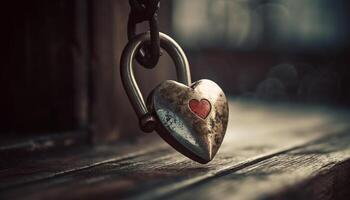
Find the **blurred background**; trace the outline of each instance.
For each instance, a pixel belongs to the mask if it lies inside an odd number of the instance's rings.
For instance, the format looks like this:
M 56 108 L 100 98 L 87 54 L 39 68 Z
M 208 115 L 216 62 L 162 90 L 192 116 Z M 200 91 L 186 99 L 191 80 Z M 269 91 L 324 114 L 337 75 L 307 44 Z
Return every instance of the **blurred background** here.
M 127 42 L 126 28 L 129 10 L 128 0 L 55 0 L 51 1 L 35 0 L 26 2 L 8 1 L 3 5 L 1 14 L 3 59 L 0 76 L 1 98 L 1 138 L 0 146 L 17 143 L 27 138 L 62 137 L 77 138 L 70 141 L 86 140 L 93 143 L 113 141 L 138 136 L 140 132 L 136 116 L 129 103 L 121 85 L 119 70 L 120 55 Z M 350 72 L 349 65 L 350 29 L 348 25 L 350 20 L 349 1 L 342 0 L 168 0 L 162 0 L 159 16 L 160 30 L 174 38 L 184 49 L 190 62 L 193 80 L 205 78 L 210 79 L 218 83 L 232 100 L 296 103 L 310 105 L 319 105 L 347 108 L 350 104 Z M 175 72 L 170 59 L 164 53 L 156 69 L 148 70 L 136 65 L 136 76 L 145 96 L 164 79 L 175 79 Z M 147 30 L 149 26 L 145 23 L 138 27 L 138 33 Z
M 220 0 L 216 1 L 208 0 L 199 0 L 189 1 L 181 0 L 173 2 L 172 25 L 174 34 L 178 41 L 186 48 L 195 72 L 194 77 L 199 78 L 208 76 L 222 84 L 226 91 L 235 96 L 242 96 L 250 98 L 273 101 L 286 101 L 308 103 L 349 104 L 349 89 L 346 87 L 349 73 L 348 66 L 347 50 L 349 45 L 349 29 L 347 25 L 349 17 L 347 1 L 305 0 Z

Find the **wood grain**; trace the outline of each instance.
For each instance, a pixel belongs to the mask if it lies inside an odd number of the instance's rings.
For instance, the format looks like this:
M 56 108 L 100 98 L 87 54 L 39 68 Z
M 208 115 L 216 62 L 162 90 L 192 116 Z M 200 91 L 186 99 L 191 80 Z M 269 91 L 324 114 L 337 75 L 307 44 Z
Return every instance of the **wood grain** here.
M 348 120 L 350 116 L 345 112 L 324 108 L 283 105 L 272 105 L 249 103 L 243 103 L 239 101 L 233 101 L 230 105 L 230 121 L 227 136 L 215 159 L 207 165 L 201 165 L 193 162 L 182 156 L 156 138 L 141 138 L 137 143 L 120 146 L 106 146 L 90 151 L 70 152 L 61 156 L 34 162 L 29 167 L 13 164 L 1 171 L 2 188 L 1 195 L 2 199 L 79 199 L 113 198 L 140 199 L 190 199 L 197 198 L 210 199 L 217 197 L 229 199 L 233 197 L 245 199 L 254 199 L 264 197 L 274 198 L 279 195 L 288 195 L 288 187 L 300 191 L 297 185 L 317 177 L 325 171 L 336 169 L 338 165 L 344 163 L 350 157 L 348 145 L 350 141 Z M 17 172 L 22 168 L 22 173 Z
M 194 196 L 200 199 L 214 199 L 218 197 L 221 199 L 257 199 L 261 197 L 268 199 L 345 199 L 346 195 L 350 194 L 347 189 L 349 182 L 350 148 L 349 143 L 350 139 L 349 128 L 344 132 L 312 142 L 304 146 L 272 157 L 231 173 L 226 173 L 222 176 L 207 180 L 184 190 L 180 195 L 176 195 L 171 198 L 171 194 L 167 194 L 167 199 L 189 199 Z
M 0 19 L 3 26 L 2 48 L 4 53 L 2 64 L 0 81 L 1 95 L 1 103 L 0 108 L 2 113 L 0 131 L 7 134 L 2 138 L 13 135 L 24 136 L 34 133 L 38 135 L 42 133 L 75 130 L 82 124 L 85 117 L 82 113 L 81 103 L 85 90 L 83 84 L 79 84 L 75 81 L 84 81 L 84 74 L 79 72 L 85 71 L 86 64 L 79 62 L 85 59 L 84 41 L 80 36 L 87 33 L 77 33 L 77 29 L 83 32 L 83 20 L 79 8 L 83 3 L 73 3 L 69 1 L 53 1 L 49 3 L 42 0 L 36 0 L 31 2 L 25 2 L 9 1 L 3 2 L 3 8 Z

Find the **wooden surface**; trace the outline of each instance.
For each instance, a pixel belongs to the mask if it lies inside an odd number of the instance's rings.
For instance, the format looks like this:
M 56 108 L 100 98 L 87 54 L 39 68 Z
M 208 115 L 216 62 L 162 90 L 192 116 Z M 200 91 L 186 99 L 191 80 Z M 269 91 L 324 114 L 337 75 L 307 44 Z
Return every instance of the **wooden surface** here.
M 130 8 L 128 1 L 106 0 L 102 1 L 92 0 L 87 4 L 88 9 L 87 14 L 89 30 L 88 31 L 90 49 L 88 62 L 89 66 L 89 98 L 88 107 L 89 119 L 88 128 L 91 134 L 91 141 L 95 143 L 102 143 L 108 141 L 113 141 L 137 136 L 140 132 L 137 126 L 133 125 L 139 122 L 133 110 L 122 85 L 119 63 L 123 49 L 127 43 L 127 24 Z M 162 81 L 168 79 L 175 79 L 174 75 L 176 74 L 170 58 L 164 54 L 160 59 L 156 69 L 149 70 L 135 63 L 134 71 L 136 79 L 145 98 L 146 98 L 152 89 Z M 170 15 L 168 11 L 170 4 L 164 4 L 158 16 L 162 19 L 159 25 L 160 30 L 169 33 L 170 19 Z M 138 33 L 149 30 L 147 23 L 138 26 Z
M 4 27 L 2 41 L 2 48 L 4 52 L 0 77 L 1 96 L 0 101 L 1 119 L 0 130 L 0 154 L 3 154 L 2 150 L 14 146 L 16 152 L 19 146 L 27 143 L 29 147 L 31 142 L 40 138 L 45 138 L 54 144 L 59 143 L 54 140 L 58 137 L 66 137 L 66 132 L 75 133 L 84 133 L 85 139 L 95 143 L 114 141 L 137 136 L 141 131 L 134 124 L 138 122 L 130 103 L 122 86 L 119 69 L 119 64 L 121 53 L 127 42 L 127 22 L 130 9 L 128 1 L 110 0 L 101 1 L 97 0 L 56 0 L 49 2 L 42 0 L 30 2 L 4 1 L 0 19 Z M 137 65 L 134 70 L 142 92 L 146 96 L 158 84 L 166 79 L 174 79 L 175 71 L 169 57 L 164 53 L 156 69 L 150 70 Z M 171 3 L 162 6 L 158 16 L 162 19 L 159 25 L 160 31 L 171 33 L 170 15 Z M 149 26 L 145 23 L 137 27 L 138 32 L 143 32 L 149 30 Z M 72 139 L 81 136 L 72 134 Z M 55 148 L 59 146 L 50 145 Z
M 147 199 L 307 199 L 343 199 L 350 195 L 348 188 L 350 183 L 350 128 L 349 121 L 350 117 L 347 111 L 327 108 L 289 105 L 273 105 L 250 103 L 243 103 L 239 101 L 233 101 L 230 105 L 230 122 L 225 140 L 215 159 L 208 164 L 204 165 L 194 163 L 176 152 L 167 145 L 154 134 L 144 134 L 138 140 L 104 146 L 71 148 L 63 152 L 42 153 L 22 160 L 11 158 L 0 161 L 0 199 Z
M 82 16 L 81 9 L 86 3 L 79 1 L 74 2 L 66 0 L 48 2 L 41 0 L 37 0 L 30 2 L 4 1 L 0 19 L 3 26 L 1 46 L 3 55 L 0 79 L 1 99 L 0 109 L 2 114 L 0 118 L 2 122 L 0 126 L 1 140 L 13 135 L 17 137 L 32 135 L 43 135 L 49 132 L 60 132 L 77 130 L 86 124 L 86 83 L 86 49 L 84 37 L 86 33 L 84 28 L 86 17 Z

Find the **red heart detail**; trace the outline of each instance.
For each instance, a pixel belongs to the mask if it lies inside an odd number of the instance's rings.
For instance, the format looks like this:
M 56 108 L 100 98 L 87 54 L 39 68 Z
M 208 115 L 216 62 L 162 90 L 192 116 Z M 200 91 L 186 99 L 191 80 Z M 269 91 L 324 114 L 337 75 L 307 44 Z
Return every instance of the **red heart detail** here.
M 189 104 L 190 110 L 198 116 L 204 119 L 208 116 L 211 110 L 211 106 L 210 102 L 206 99 L 202 99 L 199 101 L 196 99 L 191 99 L 189 102 Z

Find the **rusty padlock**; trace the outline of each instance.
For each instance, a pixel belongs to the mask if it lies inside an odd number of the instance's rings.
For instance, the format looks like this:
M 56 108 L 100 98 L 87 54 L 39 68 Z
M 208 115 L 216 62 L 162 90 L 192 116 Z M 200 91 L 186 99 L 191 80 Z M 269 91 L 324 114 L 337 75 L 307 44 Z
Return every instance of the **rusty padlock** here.
M 146 105 L 135 79 L 133 71 L 133 62 L 136 52 L 144 42 L 150 41 L 150 33 L 143 33 L 136 36 L 128 43 L 123 52 L 121 59 L 121 75 L 124 88 L 133 107 L 139 119 L 141 129 L 146 132 L 151 132 L 154 130 L 169 144 L 178 151 L 189 158 L 203 164 L 207 163 L 212 160 L 219 148 L 223 140 L 226 131 L 228 120 L 228 103 L 225 94 L 217 84 L 213 81 L 204 79 L 192 83 L 191 81 L 189 65 L 185 54 L 179 45 L 170 37 L 163 33 L 160 33 L 160 45 L 169 55 L 172 59 L 176 67 L 178 81 L 166 80 L 160 84 L 149 94 Z

